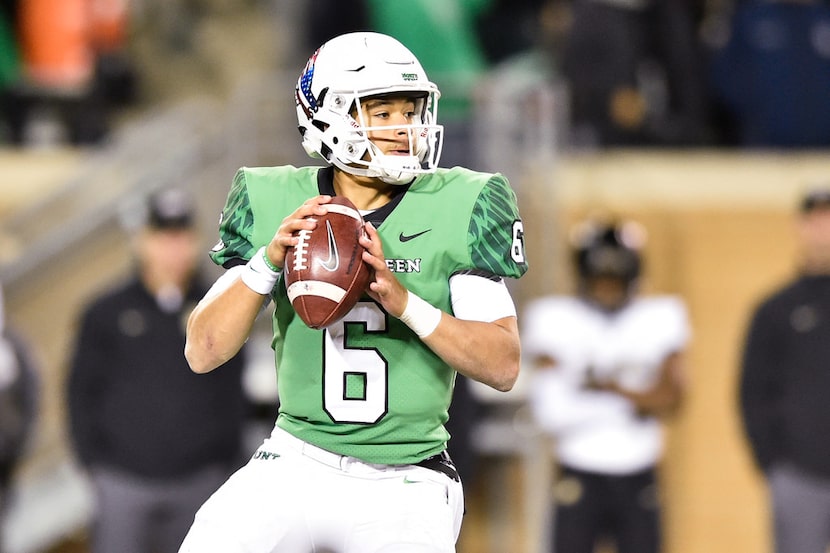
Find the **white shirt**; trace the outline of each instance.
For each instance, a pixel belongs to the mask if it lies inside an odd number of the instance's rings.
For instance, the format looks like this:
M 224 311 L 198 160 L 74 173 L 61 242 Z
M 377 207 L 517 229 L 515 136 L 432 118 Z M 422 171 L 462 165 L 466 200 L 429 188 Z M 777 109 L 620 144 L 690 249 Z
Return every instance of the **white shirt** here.
M 612 392 L 583 389 L 590 370 L 598 380 L 611 380 L 630 391 L 644 391 L 654 385 L 660 373 L 660 366 L 669 355 L 684 349 L 690 334 L 685 305 L 680 298 L 669 296 L 637 298 L 615 313 L 606 313 L 578 298 L 562 296 L 549 296 L 531 302 L 523 315 L 523 354 L 530 359 L 544 355 L 554 359 L 558 365 L 553 369 L 535 371 L 530 382 L 529 402 L 534 416 L 540 427 L 555 437 L 556 454 L 562 463 L 576 469 L 606 474 L 629 474 L 654 466 L 662 456 L 663 438 L 660 422 L 653 417 L 639 415 L 630 400 Z

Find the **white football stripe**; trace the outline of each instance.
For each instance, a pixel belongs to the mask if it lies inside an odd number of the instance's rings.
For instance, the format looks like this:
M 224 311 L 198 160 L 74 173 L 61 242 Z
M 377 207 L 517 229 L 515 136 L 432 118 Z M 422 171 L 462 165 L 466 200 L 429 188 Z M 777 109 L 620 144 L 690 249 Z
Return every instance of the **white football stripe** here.
M 346 290 L 333 284 L 321 281 L 299 281 L 290 285 L 287 289 L 287 294 L 292 304 L 296 297 L 310 295 L 326 298 L 338 304 L 346 294 Z
M 348 216 L 360 221 L 361 217 L 360 213 L 356 210 L 344 205 L 336 204 L 326 204 L 326 208 L 329 212 L 333 212 Z

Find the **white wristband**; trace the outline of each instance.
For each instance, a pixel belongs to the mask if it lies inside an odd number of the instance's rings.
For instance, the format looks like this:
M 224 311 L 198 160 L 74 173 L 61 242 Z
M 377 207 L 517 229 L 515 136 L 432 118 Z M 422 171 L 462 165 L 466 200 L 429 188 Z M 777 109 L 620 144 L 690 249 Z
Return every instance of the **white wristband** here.
M 403 322 L 421 338 L 425 338 L 435 330 L 440 322 L 442 315 L 442 311 L 427 302 L 415 294 L 410 291 L 408 297 L 406 308 L 399 318 Z
M 256 293 L 266 295 L 270 294 L 275 285 L 280 273 L 272 269 L 273 265 L 266 257 L 266 246 L 262 246 L 249 261 L 241 275 L 242 282 Z

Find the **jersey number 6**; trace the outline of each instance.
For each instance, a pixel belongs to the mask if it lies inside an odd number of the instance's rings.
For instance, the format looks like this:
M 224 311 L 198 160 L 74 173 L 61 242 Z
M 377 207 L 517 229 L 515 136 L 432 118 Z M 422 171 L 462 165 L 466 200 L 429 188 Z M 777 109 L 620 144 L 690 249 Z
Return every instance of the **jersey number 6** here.
M 326 329 L 324 340 L 324 367 L 323 374 L 324 396 L 324 408 L 333 421 L 340 423 L 371 424 L 378 422 L 386 414 L 388 407 L 387 395 L 388 391 L 388 363 L 377 348 L 348 346 L 346 323 L 362 323 L 366 332 L 377 333 L 386 332 L 386 316 L 376 303 L 370 302 L 360 302 L 340 320 Z

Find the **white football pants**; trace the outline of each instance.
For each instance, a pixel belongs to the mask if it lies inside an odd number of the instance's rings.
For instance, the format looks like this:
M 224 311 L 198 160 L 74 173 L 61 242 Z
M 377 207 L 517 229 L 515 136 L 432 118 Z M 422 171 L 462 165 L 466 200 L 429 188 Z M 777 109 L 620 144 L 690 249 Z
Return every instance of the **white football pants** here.
M 300 440 L 276 427 L 249 462 L 232 476 L 201 507 L 178 553 L 454 553 L 464 509 L 462 485 L 443 473 L 415 465 L 375 465 L 325 451 Z

